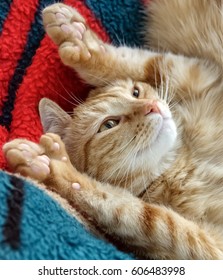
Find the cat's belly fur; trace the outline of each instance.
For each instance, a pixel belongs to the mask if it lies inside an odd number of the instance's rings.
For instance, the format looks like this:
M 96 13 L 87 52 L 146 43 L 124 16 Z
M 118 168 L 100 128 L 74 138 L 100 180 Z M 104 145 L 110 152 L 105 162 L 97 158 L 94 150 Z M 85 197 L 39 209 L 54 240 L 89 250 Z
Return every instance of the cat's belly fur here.
M 219 229 L 223 228 L 223 160 L 222 153 L 219 155 L 220 148 L 212 154 L 210 150 L 210 158 L 206 157 L 201 158 L 200 151 L 188 152 L 187 147 L 183 148 L 179 149 L 178 154 L 184 154 L 184 157 L 179 157 L 171 167 L 153 182 L 148 188 L 142 199 L 151 203 L 154 203 L 164 205 L 171 208 L 189 220 L 193 220 L 205 226 L 208 224 L 209 226 L 213 225 Z

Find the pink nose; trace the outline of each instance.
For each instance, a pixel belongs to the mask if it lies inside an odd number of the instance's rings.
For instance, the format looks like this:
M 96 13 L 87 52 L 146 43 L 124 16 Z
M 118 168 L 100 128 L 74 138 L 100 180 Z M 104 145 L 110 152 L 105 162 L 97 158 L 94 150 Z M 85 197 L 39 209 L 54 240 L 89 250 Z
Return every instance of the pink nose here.
M 157 101 L 150 101 L 152 102 L 148 102 L 145 104 L 143 109 L 144 115 L 147 115 L 151 113 L 159 113 L 159 114 L 161 113 L 159 107 L 157 105 Z

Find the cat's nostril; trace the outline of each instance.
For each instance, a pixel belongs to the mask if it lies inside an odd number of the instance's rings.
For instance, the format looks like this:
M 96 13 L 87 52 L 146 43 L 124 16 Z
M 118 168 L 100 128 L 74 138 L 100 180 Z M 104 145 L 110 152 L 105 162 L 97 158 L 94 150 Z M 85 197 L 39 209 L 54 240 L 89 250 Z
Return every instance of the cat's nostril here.
M 147 115 L 151 113 L 159 113 L 159 114 L 161 113 L 156 101 L 152 101 L 154 102 L 149 102 L 144 105 L 144 115 Z

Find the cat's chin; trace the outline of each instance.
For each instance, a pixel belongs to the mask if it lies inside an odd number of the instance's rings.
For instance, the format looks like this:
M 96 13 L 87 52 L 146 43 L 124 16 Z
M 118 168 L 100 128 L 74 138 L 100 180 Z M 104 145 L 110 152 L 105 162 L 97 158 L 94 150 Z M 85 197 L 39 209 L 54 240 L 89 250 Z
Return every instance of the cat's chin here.
M 157 140 L 157 141 L 162 143 L 166 146 L 170 146 L 169 147 L 170 150 L 173 146 L 176 140 L 177 136 L 177 131 L 176 126 L 172 118 L 164 118 L 163 120 L 163 124 L 158 135 Z
M 161 126 L 158 131 L 157 136 L 155 140 L 152 144 L 150 148 L 157 159 L 158 160 L 160 159 L 173 148 L 175 142 L 177 137 L 177 131 L 175 123 L 171 117 L 167 117 L 169 118 L 163 118 L 163 120 Z
M 159 120 L 161 121 L 157 122 L 157 126 L 154 130 L 154 133 L 153 138 L 150 144 L 150 149 L 155 152 L 153 153 L 155 157 L 160 158 L 166 154 L 173 146 L 176 140 L 177 134 L 177 130 L 176 125 L 172 117 L 172 115 L 168 107 L 163 105 L 161 102 L 158 102 L 158 106 L 160 110 L 160 114 L 155 114 L 154 118 Z
M 176 141 L 177 136 L 177 132 L 176 125 L 172 117 L 164 117 L 160 123 L 157 127 L 154 132 L 154 137 L 152 142 L 150 142 L 148 146 L 141 151 L 140 152 L 141 155 L 142 153 L 148 157 L 153 163 L 154 164 L 158 163 L 173 147 Z

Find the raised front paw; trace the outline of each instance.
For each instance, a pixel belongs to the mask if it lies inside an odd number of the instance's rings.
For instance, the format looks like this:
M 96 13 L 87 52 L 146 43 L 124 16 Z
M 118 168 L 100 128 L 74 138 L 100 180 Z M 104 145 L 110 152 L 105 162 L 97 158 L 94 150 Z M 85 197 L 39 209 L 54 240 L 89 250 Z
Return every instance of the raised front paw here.
M 23 176 L 32 178 L 42 182 L 50 178 L 55 176 L 55 173 L 59 174 L 62 169 L 67 169 L 71 168 L 71 164 L 64 145 L 59 136 L 51 133 L 47 133 L 40 138 L 40 145 L 24 139 L 16 139 L 10 142 L 6 143 L 3 147 L 3 151 L 7 160 L 8 165 L 11 171 L 23 175 Z
M 50 174 L 50 170 L 49 165 L 50 161 L 49 157 L 44 154 L 44 149 L 39 145 L 30 141 L 23 139 L 15 139 L 10 142 L 6 143 L 3 147 L 3 151 L 7 160 L 8 165 L 11 171 L 22 175 L 28 177 L 35 179 L 41 182 L 46 179 L 49 174 Z
M 97 36 L 94 32 L 90 30 L 85 21 L 83 17 L 73 8 L 63 4 L 59 3 L 51 5 L 43 10 L 43 22 L 47 33 L 51 38 L 59 47 L 59 51 L 61 58 L 64 63 L 69 65 L 77 63 L 84 61 L 88 61 L 92 56 L 98 53 L 105 52 L 105 47 L 103 43 Z
M 47 133 L 43 135 L 42 135 L 40 139 L 40 145 L 44 151 L 44 154 L 50 159 L 50 163 L 52 166 L 52 161 L 62 162 L 63 163 L 70 164 L 69 157 L 66 151 L 65 145 L 64 144 L 59 136 L 53 133 Z

